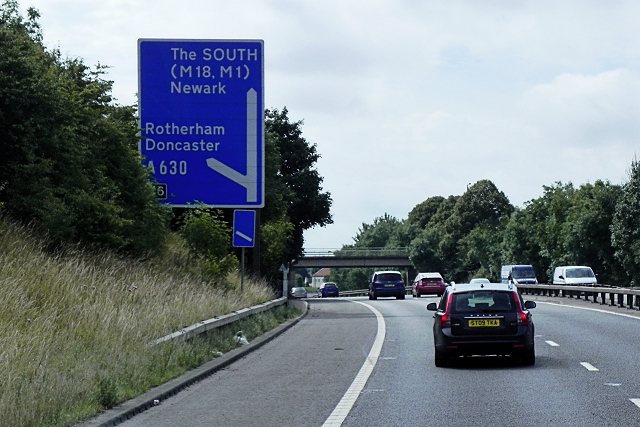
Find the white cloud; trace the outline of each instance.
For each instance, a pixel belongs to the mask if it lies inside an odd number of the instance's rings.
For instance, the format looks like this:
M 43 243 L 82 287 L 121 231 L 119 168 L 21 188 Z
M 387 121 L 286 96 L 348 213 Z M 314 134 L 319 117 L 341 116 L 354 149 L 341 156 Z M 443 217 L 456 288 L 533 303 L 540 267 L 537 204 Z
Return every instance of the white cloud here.
M 627 69 L 619 69 L 593 75 L 571 74 L 565 73 L 555 78 L 551 83 L 536 85 L 524 94 L 522 104 L 523 113 L 539 129 L 541 136 L 555 145 L 577 147 L 600 145 L 601 146 L 623 141 L 634 142 L 640 133 L 640 75 Z

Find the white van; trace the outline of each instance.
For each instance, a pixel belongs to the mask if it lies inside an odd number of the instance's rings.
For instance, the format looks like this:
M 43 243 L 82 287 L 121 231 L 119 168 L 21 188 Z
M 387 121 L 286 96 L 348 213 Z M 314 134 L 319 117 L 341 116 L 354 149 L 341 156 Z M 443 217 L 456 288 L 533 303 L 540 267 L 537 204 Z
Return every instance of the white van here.
M 501 283 L 522 284 L 538 284 L 538 282 L 532 265 L 504 265 L 501 269 Z
M 598 283 L 596 277 L 591 268 L 587 266 L 561 266 L 555 268 L 554 272 L 553 281 L 553 285 L 565 285 L 588 286 L 594 286 Z

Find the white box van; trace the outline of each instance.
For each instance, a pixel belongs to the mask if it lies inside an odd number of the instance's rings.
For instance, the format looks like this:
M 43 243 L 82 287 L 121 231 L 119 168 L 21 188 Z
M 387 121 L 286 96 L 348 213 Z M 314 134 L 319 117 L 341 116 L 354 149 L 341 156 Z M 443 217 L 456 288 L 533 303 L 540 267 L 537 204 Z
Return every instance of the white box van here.
M 588 286 L 594 286 L 598 283 L 596 277 L 591 268 L 587 266 L 561 266 L 555 268 L 554 272 L 553 281 L 553 285 L 565 285 Z
M 533 267 L 530 265 L 506 265 L 501 267 L 501 283 L 524 284 L 538 284 L 538 283 Z

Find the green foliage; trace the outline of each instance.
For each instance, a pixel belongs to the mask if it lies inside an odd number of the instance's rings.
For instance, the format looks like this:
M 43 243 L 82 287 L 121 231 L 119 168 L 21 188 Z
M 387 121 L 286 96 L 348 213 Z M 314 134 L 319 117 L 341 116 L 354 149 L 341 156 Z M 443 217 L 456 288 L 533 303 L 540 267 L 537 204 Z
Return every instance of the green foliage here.
M 43 44 L 37 11 L 29 9 L 26 21 L 19 15 L 17 1 L 4 1 L 0 10 L 0 148 L 3 153 L 0 163 L 0 182 L 7 183 L 0 199 L 9 215 L 25 223 L 34 222 L 55 246 L 65 243 L 79 243 L 89 247 L 114 249 L 140 256 L 162 249 L 167 233 L 168 211 L 158 204 L 147 172 L 143 169 L 137 150 L 137 121 L 135 108 L 115 105 L 110 94 L 113 82 L 104 79 L 105 68 L 99 65 L 93 71 L 78 59 L 63 59 L 58 51 L 48 51 Z
M 420 229 L 424 229 L 438 211 L 440 207 L 445 200 L 445 198 L 441 196 L 433 196 L 415 206 L 408 214 L 407 223 L 417 225 Z
M 222 217 L 222 211 L 203 208 L 196 208 L 186 211 L 180 229 L 180 234 L 185 240 L 191 254 L 198 259 L 199 263 L 203 266 L 203 272 L 206 278 L 216 281 L 221 284 L 226 284 L 224 280 L 229 273 L 238 267 L 238 261 L 234 254 L 230 253 L 231 249 L 231 243 L 232 231 Z
M 551 278 L 555 267 L 561 265 L 589 265 L 596 273 L 601 284 L 617 284 L 622 278 L 620 265 L 613 255 L 610 227 L 613 220 L 614 210 L 621 193 L 621 187 L 597 180 L 594 184 L 585 184 L 577 189 L 571 184 L 563 184 L 559 182 L 552 186 L 543 186 L 544 194 L 539 198 L 528 202 L 522 210 L 517 210 L 506 227 L 502 247 L 504 264 L 532 264 L 537 273 L 539 281 L 548 282 Z
M 394 217 L 386 213 L 381 217 L 374 218 L 373 224 L 369 224 L 363 223 L 354 239 L 354 247 L 369 247 L 373 248 L 392 247 L 388 245 L 400 231 L 402 226 L 402 222 Z
M 482 180 L 470 186 L 462 196 L 433 197 L 416 206 L 410 214 L 413 223 L 424 224 L 422 230 L 410 244 L 410 257 L 418 271 L 439 271 L 447 280 L 464 281 L 473 277 L 481 276 L 498 280 L 501 263 L 500 243 L 503 231 L 514 208 L 503 193 L 490 180 Z
M 260 234 L 261 242 L 261 271 L 265 277 L 273 280 L 281 275 L 279 268 L 284 262 L 282 256 L 287 252 L 287 248 L 291 243 L 293 233 L 295 228 L 290 222 L 283 220 L 276 221 L 264 224 L 261 228 Z
M 341 291 L 366 289 L 375 269 L 371 268 L 345 268 L 341 269 L 332 269 L 330 274 L 325 280 L 335 282 Z
M 265 111 L 265 121 L 267 152 L 266 160 L 269 177 L 265 179 L 271 187 L 267 193 L 266 200 L 275 202 L 275 206 L 266 208 L 262 220 L 263 224 L 268 222 L 281 220 L 283 208 L 287 218 L 286 222 L 293 224 L 291 239 L 281 258 L 283 262 L 296 258 L 303 252 L 303 231 L 316 226 L 324 226 L 333 222 L 330 213 L 331 200 L 330 193 L 322 191 L 321 185 L 323 180 L 315 168 L 315 164 L 320 157 L 314 144 L 309 144 L 302 135 L 302 121 L 290 122 L 286 107 L 280 111 L 276 109 Z
M 113 407 L 119 402 L 117 381 L 114 377 L 108 376 L 101 376 L 96 373 L 96 402 L 102 407 L 106 409 Z
M 618 201 L 611 227 L 613 244 L 616 259 L 621 263 L 630 281 L 632 286 L 639 286 L 640 282 L 640 163 L 636 158 L 632 162 L 628 182 L 623 186 L 621 195 Z

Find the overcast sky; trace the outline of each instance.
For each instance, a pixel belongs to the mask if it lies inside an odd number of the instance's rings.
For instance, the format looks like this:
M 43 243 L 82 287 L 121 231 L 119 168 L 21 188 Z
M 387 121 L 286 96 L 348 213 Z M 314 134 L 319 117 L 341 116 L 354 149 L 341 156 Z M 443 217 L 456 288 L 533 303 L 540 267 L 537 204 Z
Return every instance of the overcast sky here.
M 627 180 L 630 163 L 640 150 L 640 2 L 607 0 L 520 1 L 516 0 L 268 0 L 21 0 L 22 11 L 31 5 L 40 11 L 45 43 L 66 55 L 83 59 L 89 65 L 101 64 L 111 66 L 107 77 L 115 82 L 113 93 L 121 105 L 137 103 L 137 38 L 234 39 L 263 39 L 265 52 L 265 108 L 288 108 L 291 121 L 304 120 L 303 135 L 322 155 L 316 166 L 324 180 L 322 189 L 332 194 L 334 224 L 305 232 L 305 248 L 336 248 L 352 242 L 360 226 L 386 213 L 403 220 L 414 206 L 432 196 L 462 195 L 469 184 L 489 178 L 517 207 L 543 194 L 543 186 L 571 182 L 576 186 L 601 179 L 620 185 Z

